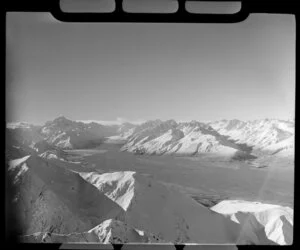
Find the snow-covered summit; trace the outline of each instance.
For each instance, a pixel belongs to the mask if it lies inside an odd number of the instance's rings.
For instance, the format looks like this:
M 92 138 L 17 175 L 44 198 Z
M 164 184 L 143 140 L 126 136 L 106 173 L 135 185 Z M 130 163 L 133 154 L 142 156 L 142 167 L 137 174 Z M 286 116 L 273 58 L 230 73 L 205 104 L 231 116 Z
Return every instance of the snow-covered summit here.
M 288 245 L 292 244 L 293 240 L 293 209 L 289 207 L 284 207 L 277 205 L 269 204 L 265 204 L 258 202 L 252 202 L 237 200 L 225 200 L 211 208 L 214 211 L 222 214 L 230 218 L 234 221 L 242 225 L 243 230 L 240 237 L 242 238 L 244 234 L 256 236 L 255 237 L 258 241 L 265 237 L 275 243 L 282 245 Z M 265 243 L 267 244 L 267 240 Z
M 256 120 L 245 122 L 237 120 L 225 120 L 209 123 L 212 128 L 220 133 L 220 134 L 228 137 L 232 140 L 238 143 L 248 144 L 246 145 L 252 146 L 256 149 L 264 150 L 267 146 L 273 145 L 291 137 L 294 133 L 294 124 L 290 122 L 276 119 L 263 119 L 259 120 Z

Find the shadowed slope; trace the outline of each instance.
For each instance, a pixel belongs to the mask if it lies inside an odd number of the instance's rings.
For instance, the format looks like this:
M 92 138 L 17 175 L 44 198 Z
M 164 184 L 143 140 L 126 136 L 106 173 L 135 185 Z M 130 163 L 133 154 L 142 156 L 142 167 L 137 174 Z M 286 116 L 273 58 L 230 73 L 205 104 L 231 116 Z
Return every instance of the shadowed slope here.
M 32 156 L 16 164 L 16 162 L 10 164 L 9 173 L 14 179 L 14 184 L 18 187 L 18 192 L 14 198 L 14 202 L 19 212 L 21 218 L 23 234 L 31 234 L 37 232 L 48 232 L 63 233 L 84 232 L 98 225 L 106 219 L 117 218 L 121 219 L 124 214 L 123 209 L 114 202 L 101 193 L 92 185 L 84 180 L 77 174 L 44 159 L 35 156 Z
M 110 219 L 103 222 L 99 225 L 86 232 L 80 233 L 63 234 L 47 233 L 37 233 L 30 235 L 23 236 L 22 239 L 23 242 L 34 243 L 42 242 L 53 243 L 72 243 L 70 242 L 83 243 L 89 242 L 98 243 L 102 243 L 106 244 L 110 243 L 114 244 L 121 243 L 133 242 L 138 243 L 152 243 L 163 242 L 159 237 L 153 234 L 132 228 L 122 222 L 117 220 Z

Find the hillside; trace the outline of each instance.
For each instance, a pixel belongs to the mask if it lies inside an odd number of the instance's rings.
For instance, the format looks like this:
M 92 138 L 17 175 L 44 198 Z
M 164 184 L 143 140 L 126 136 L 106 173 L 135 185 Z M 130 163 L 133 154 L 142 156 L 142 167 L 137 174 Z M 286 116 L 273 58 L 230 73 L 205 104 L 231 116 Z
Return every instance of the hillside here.
M 265 204 L 257 202 L 251 202 L 236 200 L 227 200 L 223 201 L 211 208 L 212 210 L 222 214 L 234 221 L 242 225 L 243 230 L 240 237 L 242 238 L 244 234 L 250 235 L 251 234 L 256 236 L 258 241 L 266 237 L 273 242 L 282 245 L 288 245 L 292 244 L 293 240 L 293 209 L 286 207 L 278 206 L 280 205 Z
M 71 242 L 80 243 L 98 243 L 107 244 L 111 243 L 113 244 L 133 242 L 136 243 L 166 243 L 162 240 L 159 237 L 153 234 L 132 228 L 120 221 L 112 219 L 108 219 L 110 220 L 106 220 L 94 228 L 82 233 L 59 234 L 53 233 L 43 233 L 39 232 L 34 234 L 22 236 L 22 242 L 29 243 L 73 243 Z
M 99 192 L 95 187 L 84 180 L 79 175 L 53 163 L 39 157 L 31 155 L 18 159 L 9 162 L 8 174 L 12 179 L 17 191 L 11 199 L 17 209 L 19 218 L 22 223 L 22 230 L 23 234 L 30 234 L 38 232 L 51 232 L 61 234 L 65 234 L 73 232 L 84 232 L 98 225 L 106 219 L 116 218 L 124 213 L 123 209 L 104 195 Z

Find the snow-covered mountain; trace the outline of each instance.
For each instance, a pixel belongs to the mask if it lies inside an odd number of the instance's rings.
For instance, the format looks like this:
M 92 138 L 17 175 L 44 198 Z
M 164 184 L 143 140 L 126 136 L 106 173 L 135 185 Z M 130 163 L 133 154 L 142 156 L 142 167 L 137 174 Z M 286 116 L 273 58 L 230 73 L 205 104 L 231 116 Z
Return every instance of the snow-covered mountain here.
M 285 142 L 287 147 L 291 148 L 294 146 L 294 142 L 291 138 L 292 138 L 294 134 L 295 126 L 292 121 L 287 121 L 275 119 L 266 119 L 250 121 L 246 122 L 234 119 L 236 120 L 223 120 L 209 123 L 210 126 L 221 134 L 221 135 L 226 136 L 231 140 L 237 143 L 246 144 L 253 147 L 254 151 L 258 153 L 264 151 L 273 153 L 280 148 L 280 143 Z M 291 139 L 287 141 L 287 139 Z
M 243 151 L 245 155 L 249 154 L 243 150 L 240 146 L 230 141 L 225 137 L 221 135 L 211 127 L 209 125 L 195 121 L 180 123 L 178 123 L 173 120 L 169 120 L 164 122 L 159 120 L 150 121 L 139 126 L 134 129 L 129 136 L 126 137 L 127 141 L 121 150 L 142 154 L 140 153 L 155 154 L 168 154 L 187 155 L 206 154 L 204 153 L 216 154 L 224 156 L 233 156 Z
M 44 139 L 42 135 L 39 133 L 40 127 L 41 126 L 36 126 L 28 124 L 25 125 L 27 126 L 23 126 L 23 124 L 14 124 L 16 125 L 12 126 L 9 124 L 7 124 L 6 135 L 6 145 L 12 145 L 12 144 L 20 146 L 21 145 L 28 145 L 26 146 L 32 145 L 35 143 Z
M 242 225 L 243 230 L 240 237 L 242 238 L 244 234 L 248 235 L 252 234 L 254 239 L 256 237 L 259 242 L 266 236 L 270 240 L 280 245 L 291 245 L 293 241 L 293 210 L 289 207 L 284 207 L 277 205 L 269 204 L 265 204 L 258 202 L 251 202 L 236 200 L 225 200 L 211 208 L 212 210 L 222 214 L 234 221 Z
M 53 145 L 46 141 L 40 133 L 40 127 L 32 126 L 31 125 L 25 126 L 21 126 L 17 125 L 12 128 L 8 128 L 6 131 L 6 159 L 14 159 L 23 157 L 27 155 L 33 155 L 37 156 L 38 155 L 42 157 L 50 159 L 50 158 L 54 158 L 58 159 L 65 160 L 66 154 L 62 149 Z
M 61 116 L 52 121 L 46 122 L 46 124 L 41 128 L 40 132 L 49 143 L 58 147 L 66 149 L 67 148 L 71 149 L 78 148 L 88 148 L 97 146 L 103 142 L 103 139 L 108 136 L 115 135 L 118 128 L 118 125 L 105 126 L 94 122 L 86 124 L 85 123 L 73 121 Z
M 264 150 L 272 153 L 272 155 L 276 155 L 275 154 L 278 156 L 285 157 L 293 156 L 294 155 L 295 145 L 295 136 L 293 135 L 288 138 L 280 141 L 280 142 L 277 143 L 266 147 Z
M 274 157 L 292 157 L 294 153 L 294 122 L 290 120 L 286 121 L 275 119 L 266 119 L 250 121 L 230 120 L 222 120 L 214 122 L 204 123 L 196 121 L 178 123 L 173 120 L 164 121 L 157 119 L 138 124 L 125 123 L 117 125 L 103 125 L 94 122 L 88 123 L 79 122 L 70 120 L 62 116 L 50 121 L 42 126 L 35 126 L 25 123 L 11 124 L 7 124 L 9 140 L 13 146 L 27 145 L 33 148 L 35 143 L 44 140 L 50 145 L 63 149 L 69 149 L 92 148 L 97 146 L 106 141 L 111 143 L 116 142 L 124 144 L 121 150 L 140 154 L 156 154 L 199 155 L 208 154 L 237 159 L 250 159 L 267 155 L 274 155 Z
M 214 122 L 204 123 L 196 121 L 177 123 L 173 120 L 163 122 L 162 120 L 149 121 L 141 125 L 131 129 L 126 137 L 127 141 L 122 149 L 130 152 L 154 154 L 167 154 L 190 155 L 209 153 L 231 156 L 244 154 L 243 158 L 256 158 L 249 155 L 252 154 L 259 156 L 266 154 L 275 154 L 279 157 L 293 155 L 294 147 L 294 123 L 291 121 L 286 121 L 275 119 L 266 119 L 250 121 L 246 122 L 234 119 L 235 120 L 223 120 Z
M 33 154 L 37 151 L 34 147 L 35 144 L 41 141 L 43 141 L 43 137 L 39 132 L 39 127 L 35 127 L 30 125 L 26 126 L 16 126 L 10 127 L 9 125 L 5 132 L 5 154 L 7 159 L 13 159 L 20 158 L 26 155 L 31 154 Z

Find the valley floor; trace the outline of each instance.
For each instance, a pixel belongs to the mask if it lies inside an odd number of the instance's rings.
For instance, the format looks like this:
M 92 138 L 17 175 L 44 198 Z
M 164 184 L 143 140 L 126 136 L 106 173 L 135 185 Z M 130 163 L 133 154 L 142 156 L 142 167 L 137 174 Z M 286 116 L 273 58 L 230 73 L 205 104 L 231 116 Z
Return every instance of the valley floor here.
M 277 166 L 264 168 L 255 168 L 245 162 L 231 161 L 231 162 L 213 158 L 209 159 L 201 156 L 193 157 L 181 157 L 169 155 L 158 156 L 152 155 L 135 155 L 131 153 L 124 152 L 120 152 L 120 144 L 105 143 L 95 150 L 71 150 L 67 151 L 71 160 L 85 161 L 86 171 L 99 171 L 103 172 L 124 171 L 128 170 L 152 176 L 157 180 L 168 184 L 178 188 L 192 196 L 195 200 L 207 206 L 211 206 L 224 199 L 239 199 L 251 201 L 257 201 L 293 207 L 294 179 L 294 168 L 281 166 Z M 85 171 L 81 168 L 80 171 Z

